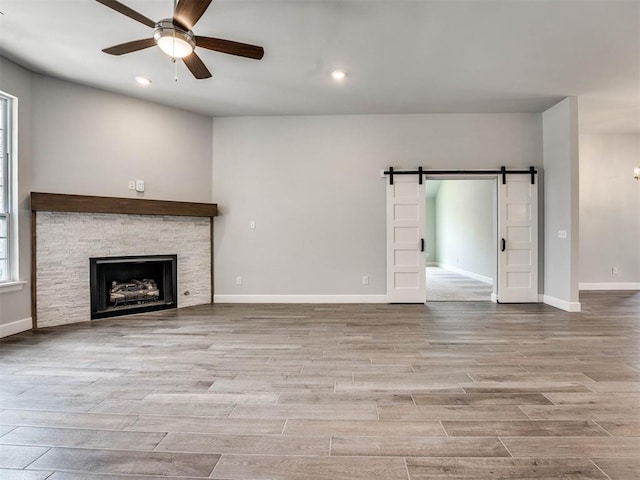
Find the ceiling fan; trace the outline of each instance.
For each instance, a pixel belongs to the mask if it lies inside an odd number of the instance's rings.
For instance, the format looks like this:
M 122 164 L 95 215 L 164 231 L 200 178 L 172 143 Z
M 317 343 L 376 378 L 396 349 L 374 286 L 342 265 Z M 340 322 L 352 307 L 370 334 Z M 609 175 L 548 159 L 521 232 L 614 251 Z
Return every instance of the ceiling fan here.
M 192 29 L 210 5 L 213 0 L 180 0 L 174 3 L 174 13 L 172 18 L 168 18 L 155 22 L 116 0 L 95 0 L 100 3 L 128 17 L 154 29 L 154 33 L 152 38 L 131 41 L 103 49 L 105 53 L 113 55 L 121 55 L 156 46 L 173 59 L 181 59 L 197 80 L 212 77 L 210 72 L 200 58 L 194 51 L 196 47 L 253 59 L 261 59 L 265 53 L 262 47 L 221 39 L 194 35 Z

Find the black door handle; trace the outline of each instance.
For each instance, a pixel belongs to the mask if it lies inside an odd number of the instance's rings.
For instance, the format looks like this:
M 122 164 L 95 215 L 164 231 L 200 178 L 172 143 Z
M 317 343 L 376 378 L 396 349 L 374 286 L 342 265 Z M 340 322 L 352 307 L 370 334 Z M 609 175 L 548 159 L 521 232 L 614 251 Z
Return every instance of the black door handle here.
M 424 246 L 425 248 L 424 240 L 422 237 L 420 241 L 421 243 L 420 251 L 423 252 L 424 252 Z
M 501 250 L 503 253 L 506 249 L 506 241 L 503 237 L 501 240 Z

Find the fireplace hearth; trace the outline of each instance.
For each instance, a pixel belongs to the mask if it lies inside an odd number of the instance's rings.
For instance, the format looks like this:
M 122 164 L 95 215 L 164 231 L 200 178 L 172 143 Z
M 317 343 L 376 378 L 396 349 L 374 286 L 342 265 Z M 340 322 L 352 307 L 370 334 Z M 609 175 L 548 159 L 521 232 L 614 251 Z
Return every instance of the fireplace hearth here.
M 177 255 L 148 255 L 146 256 L 130 256 L 90 258 L 91 320 L 143 312 L 177 308 Z

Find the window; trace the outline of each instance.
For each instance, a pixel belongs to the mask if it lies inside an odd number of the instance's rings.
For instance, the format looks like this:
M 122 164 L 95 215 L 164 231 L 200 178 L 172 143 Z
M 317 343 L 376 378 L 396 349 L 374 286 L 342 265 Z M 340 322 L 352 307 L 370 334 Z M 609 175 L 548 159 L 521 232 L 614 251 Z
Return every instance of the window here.
M 12 193 L 13 174 L 11 166 L 12 138 L 13 133 L 12 128 L 13 117 L 12 112 L 13 102 L 11 97 L 5 95 L 0 92 L 0 283 L 8 282 L 16 279 L 11 259 L 13 255 L 12 243 Z

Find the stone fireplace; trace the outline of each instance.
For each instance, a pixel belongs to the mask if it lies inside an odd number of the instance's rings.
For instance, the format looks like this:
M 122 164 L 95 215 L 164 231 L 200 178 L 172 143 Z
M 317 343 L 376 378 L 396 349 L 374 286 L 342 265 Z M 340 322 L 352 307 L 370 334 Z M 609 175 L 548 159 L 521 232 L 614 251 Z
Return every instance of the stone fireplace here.
M 137 305 L 148 311 L 162 304 L 162 308 L 186 307 L 201 304 L 212 303 L 213 293 L 213 217 L 216 213 L 216 204 L 209 204 L 55 194 L 31 193 L 32 222 L 32 313 L 35 328 L 85 321 L 112 315 L 107 303 L 100 306 L 101 300 L 91 294 L 92 259 L 107 269 L 107 277 L 102 281 L 110 284 L 114 281 L 124 284 L 120 289 L 133 290 L 132 281 L 154 280 L 159 292 L 157 305 L 143 305 L 132 298 L 117 305 L 118 309 L 129 313 L 140 311 L 130 307 Z M 109 260 L 119 256 L 125 259 L 148 257 L 175 257 L 174 267 L 163 267 L 163 273 L 153 272 L 153 265 L 151 274 L 136 270 L 137 261 L 129 262 L 128 268 L 134 269 L 119 276 L 110 271 Z M 174 286 L 168 288 L 167 274 L 175 268 Z M 154 296 L 153 285 L 149 284 L 145 289 Z M 166 296 L 168 289 L 171 293 L 170 298 Z M 157 275 L 161 278 L 146 278 Z

